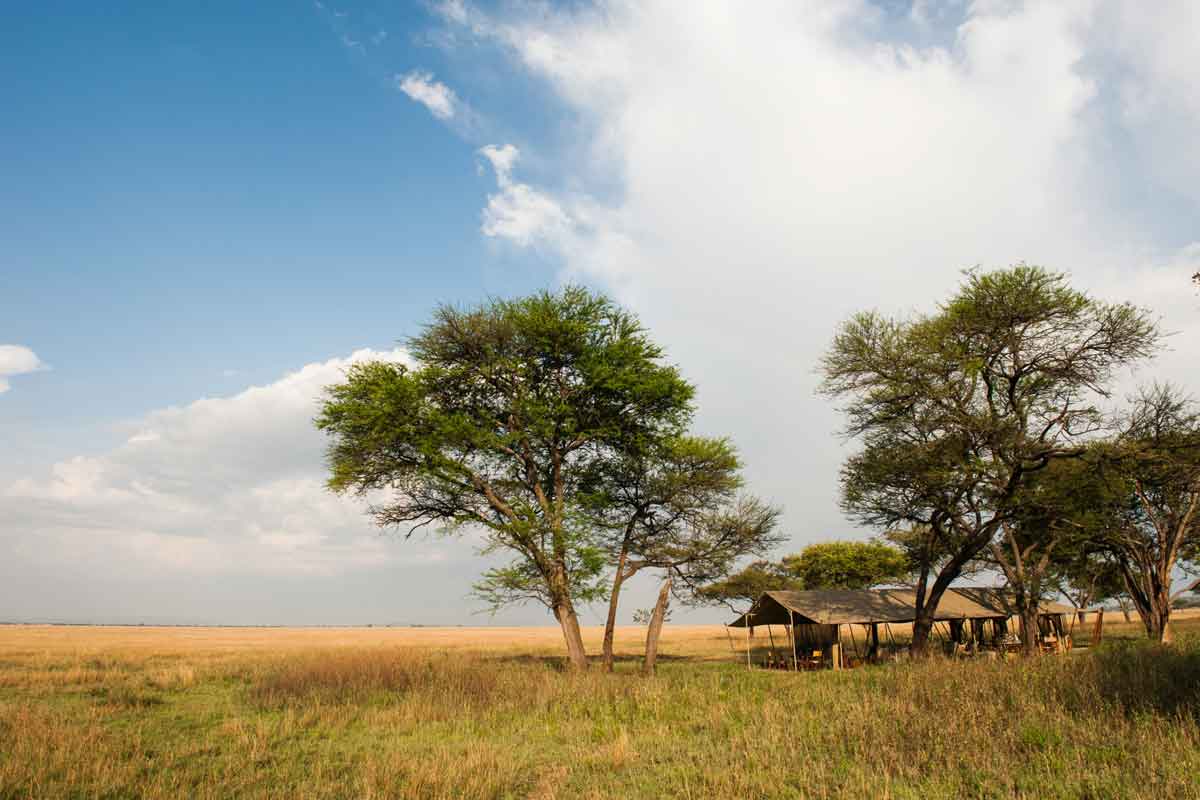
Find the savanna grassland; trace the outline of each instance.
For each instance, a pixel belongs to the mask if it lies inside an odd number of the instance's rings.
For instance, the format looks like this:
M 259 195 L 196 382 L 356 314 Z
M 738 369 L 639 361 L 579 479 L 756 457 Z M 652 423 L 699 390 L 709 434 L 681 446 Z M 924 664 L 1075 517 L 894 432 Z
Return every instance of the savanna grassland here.
M 491 798 L 658 797 L 1129 798 L 1200 797 L 1200 617 L 1178 621 L 1176 646 L 1167 650 L 1143 644 L 1132 626 L 1115 626 L 1097 651 L 1013 662 L 943 660 L 819 673 L 751 671 L 734 659 L 723 627 L 668 626 L 658 676 L 647 680 L 634 672 L 642 629 L 619 630 L 617 675 L 564 673 L 558 629 L 268 629 L 0 627 L 0 797 L 310 797 Z M 588 650 L 597 651 L 599 630 L 587 630 Z

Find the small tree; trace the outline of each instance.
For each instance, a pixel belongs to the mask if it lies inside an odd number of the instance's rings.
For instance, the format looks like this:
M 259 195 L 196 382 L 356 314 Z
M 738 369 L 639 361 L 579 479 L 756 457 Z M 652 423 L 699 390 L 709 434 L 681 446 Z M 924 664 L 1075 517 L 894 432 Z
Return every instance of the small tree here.
M 713 510 L 695 521 L 661 530 L 656 536 L 643 542 L 637 555 L 646 566 L 660 570 L 664 577 L 648 629 L 643 672 L 650 675 L 655 671 L 658 642 L 672 593 L 685 602 L 694 603 L 701 588 L 728 574 L 736 562 L 748 555 L 765 553 L 783 539 L 775 532 L 781 511 L 752 497 L 744 496 L 728 507 Z
M 633 612 L 632 617 L 632 622 L 636 625 L 648 626 L 652 620 L 654 612 L 654 607 L 649 608 L 638 609 Z M 664 616 L 664 622 L 670 621 L 673 611 L 669 609 Z
M 1074 568 L 1078 577 L 1083 566 L 1098 564 L 1096 557 L 1088 558 L 1095 548 L 1092 543 L 1105 534 L 1112 524 L 1112 516 L 1105 511 L 1111 506 L 1112 494 L 1105 481 L 1097 479 L 1097 462 L 1087 447 L 1081 458 L 1056 460 L 1030 476 L 1014 499 L 1014 508 L 1001 527 L 1001 533 L 989 545 L 990 563 L 1005 575 L 1021 625 L 1021 639 L 1026 655 L 1037 654 L 1038 606 L 1062 587 L 1064 569 Z M 1099 574 L 1092 574 L 1088 596 L 1096 591 Z
M 444 305 L 408 348 L 420 366 L 410 369 L 396 363 L 374 362 L 351 366 L 344 383 L 330 387 L 316 425 L 330 435 L 330 489 L 363 495 L 390 491 L 390 499 L 371 508 L 377 524 L 415 530 L 431 523 L 451 532 L 467 525 L 487 533 L 487 549 L 515 555 L 512 565 L 488 572 L 477 590 L 493 604 L 536 600 L 548 606 L 561 626 L 572 666 L 582 670 L 587 664 L 574 603 L 603 595 L 600 579 L 606 559 L 593 529 L 580 512 L 580 479 L 599 463 L 620 456 L 629 446 L 678 436 L 691 418 L 693 389 L 664 358 L 635 317 L 602 296 L 575 286 L 556 293 L 544 292 L 513 301 L 496 300 L 466 311 Z
M 1054 565 L 1052 579 L 1057 589 L 1076 609 L 1081 611 L 1109 600 L 1117 601 L 1129 622 L 1128 604 L 1123 577 L 1118 564 L 1102 552 L 1097 552 L 1088 547 L 1084 547 Z
M 653 561 L 661 543 L 680 537 L 680 531 L 697 529 L 713 511 L 732 503 L 742 482 L 739 457 L 727 440 L 686 436 L 642 443 L 608 460 L 595 464 L 584 480 L 583 506 L 592 514 L 597 528 L 606 532 L 602 539 L 614 569 L 602 649 L 603 668 L 613 670 L 613 645 L 620 595 L 625 582 L 646 568 L 663 566 Z M 751 552 L 761 545 L 751 541 L 743 543 Z
M 765 560 L 757 560 L 735 573 L 697 589 L 694 596 L 696 602 L 713 605 L 720 604 L 739 614 L 747 610 L 764 592 L 771 591 L 804 589 L 803 584 L 786 570 L 782 564 Z
M 786 556 L 782 563 L 784 570 L 806 589 L 836 588 L 841 589 L 864 589 L 884 584 L 900 582 L 911 573 L 911 564 L 907 555 L 899 549 L 884 542 L 875 540 L 870 542 L 854 541 L 834 541 L 809 545 L 797 554 Z

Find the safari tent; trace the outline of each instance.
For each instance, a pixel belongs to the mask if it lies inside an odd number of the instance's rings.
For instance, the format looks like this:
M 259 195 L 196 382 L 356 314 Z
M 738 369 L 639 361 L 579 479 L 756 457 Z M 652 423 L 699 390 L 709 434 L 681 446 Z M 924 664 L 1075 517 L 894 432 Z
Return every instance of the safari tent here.
M 896 642 L 894 626 L 906 626 L 916 619 L 916 599 L 914 589 L 775 591 L 763 594 L 747 612 L 729 624 L 729 628 L 747 628 L 746 658 L 752 666 L 752 638 L 755 627 L 767 627 L 769 646 L 765 666 L 796 669 L 825 667 L 835 669 L 878 660 L 901 651 Z M 951 653 L 999 651 L 1012 646 L 1015 638 L 1010 632 L 1010 620 L 1015 613 L 1011 598 L 999 589 L 980 587 L 949 588 L 940 600 L 934 619 L 934 636 L 943 640 Z M 1058 603 L 1043 602 L 1039 609 L 1039 640 L 1045 648 L 1058 651 L 1070 646 L 1069 618 L 1073 620 L 1077 610 Z M 783 626 L 782 652 L 776 653 L 774 626 Z

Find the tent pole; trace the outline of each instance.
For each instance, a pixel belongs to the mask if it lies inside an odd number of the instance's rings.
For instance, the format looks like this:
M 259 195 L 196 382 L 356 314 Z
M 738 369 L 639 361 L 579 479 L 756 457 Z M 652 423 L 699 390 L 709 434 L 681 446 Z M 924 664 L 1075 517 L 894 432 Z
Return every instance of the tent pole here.
M 774 644 L 772 625 L 768 623 L 768 632 L 770 644 L 770 659 L 772 666 L 775 662 L 776 657 L 775 648 L 775 642 Z
M 751 656 L 750 625 L 748 619 L 746 628 L 747 632 L 746 643 L 747 665 L 748 669 L 752 669 Z
M 797 645 L 795 639 L 795 631 L 794 614 L 790 608 L 789 610 L 789 638 L 791 645 L 793 660 L 794 671 L 798 671 L 798 664 Z

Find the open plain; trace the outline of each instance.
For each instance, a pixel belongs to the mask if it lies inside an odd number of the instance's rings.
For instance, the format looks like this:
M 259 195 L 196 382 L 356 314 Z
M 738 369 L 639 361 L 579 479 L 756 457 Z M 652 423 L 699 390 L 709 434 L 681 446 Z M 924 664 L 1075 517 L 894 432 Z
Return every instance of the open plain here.
M 201 628 L 1 626 L 0 640 L 0 797 L 540 797 L 1034 797 L 1125 798 L 1200 797 L 1200 617 L 1179 619 L 1177 646 L 1157 649 L 1138 640 L 1135 626 L 1111 625 L 1103 647 L 1066 656 L 1004 662 L 934 660 L 829 673 L 747 671 L 721 626 L 667 626 L 659 675 L 649 680 L 635 673 L 643 629 L 620 628 L 616 675 L 564 673 L 557 628 Z M 598 650 L 599 629 L 586 630 L 589 652 Z

